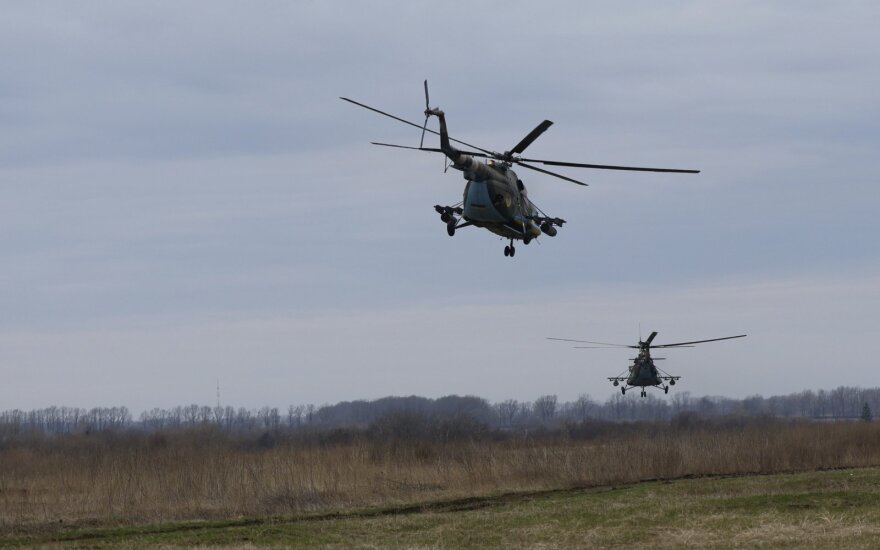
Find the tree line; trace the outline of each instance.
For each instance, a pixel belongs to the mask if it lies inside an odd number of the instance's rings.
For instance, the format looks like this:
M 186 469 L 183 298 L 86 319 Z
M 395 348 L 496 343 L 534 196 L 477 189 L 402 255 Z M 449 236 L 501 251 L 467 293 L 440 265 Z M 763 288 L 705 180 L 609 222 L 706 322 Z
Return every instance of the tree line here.
M 555 395 L 544 395 L 530 402 L 510 399 L 494 404 L 480 397 L 453 395 L 434 399 L 414 396 L 340 402 L 332 405 L 292 405 L 285 409 L 266 407 L 257 409 L 192 405 L 149 409 L 135 418 L 126 407 L 98 407 L 90 409 L 63 406 L 29 410 L 7 410 L 0 412 L 0 436 L 33 433 L 56 434 L 85 433 L 125 430 L 159 431 L 209 426 L 226 431 L 245 432 L 314 429 L 330 430 L 341 428 L 383 430 L 393 424 L 397 429 L 416 430 L 423 420 L 454 420 L 458 423 L 441 423 L 437 426 L 466 426 L 495 430 L 559 426 L 571 422 L 667 421 L 689 415 L 707 418 L 734 416 L 752 417 L 805 418 L 822 420 L 872 418 L 872 411 L 880 411 L 880 388 L 840 387 L 832 390 L 804 391 L 781 396 L 764 397 L 757 395 L 741 399 L 708 396 L 694 397 L 688 392 L 676 393 L 666 400 L 651 394 L 642 399 L 615 394 L 601 403 L 584 394 L 571 402 L 559 402 Z

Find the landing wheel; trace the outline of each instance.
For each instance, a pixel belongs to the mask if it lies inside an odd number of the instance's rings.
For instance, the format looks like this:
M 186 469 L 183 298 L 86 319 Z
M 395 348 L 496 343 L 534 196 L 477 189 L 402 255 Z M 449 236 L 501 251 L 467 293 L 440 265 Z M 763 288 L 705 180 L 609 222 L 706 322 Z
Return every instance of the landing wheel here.
M 506 257 L 511 256 L 511 251 L 509 246 L 505 246 L 504 251 L 505 258 Z
M 646 392 L 643 390 L 641 393 L 641 397 L 646 397 Z
M 664 387 L 664 393 L 667 394 L 668 394 L 669 388 L 669 386 L 665 386 L 667 387 Z
M 511 245 L 510 248 L 510 257 L 514 257 L 515 253 L 515 249 L 514 246 Z
M 524 245 L 528 245 L 532 239 L 532 237 L 530 234 L 526 234 L 523 239 L 523 243 Z
M 626 392 L 626 388 L 625 387 L 621 387 L 621 391 L 624 396 Z
M 455 235 L 456 228 L 456 221 L 452 218 L 447 224 L 447 232 L 450 237 Z

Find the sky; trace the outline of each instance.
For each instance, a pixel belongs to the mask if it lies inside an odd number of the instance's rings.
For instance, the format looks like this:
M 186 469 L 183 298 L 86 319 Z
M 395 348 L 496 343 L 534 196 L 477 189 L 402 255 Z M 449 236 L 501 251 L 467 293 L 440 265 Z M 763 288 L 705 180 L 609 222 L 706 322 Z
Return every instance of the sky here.
M 585 394 L 604 401 L 614 390 L 606 379 L 627 368 L 628 351 L 574 349 L 547 336 L 628 343 L 657 330 L 657 344 L 748 333 L 748 338 L 665 352 L 661 367 L 683 378 L 673 391 L 740 397 L 851 385 L 880 386 L 869 351 L 880 328 L 880 189 L 876 159 L 880 138 L 880 5 L 870 1 L 481 2 L 219 2 L 51 2 L 6 4 L 0 34 L 0 409 L 124 405 L 135 411 L 193 403 L 215 405 L 219 381 L 222 405 L 254 407 L 376 398 L 389 395 L 478 395 L 496 401 L 554 394 L 566 401 Z M 549 214 L 569 221 L 555 238 L 543 237 L 504 258 L 504 240 L 482 229 L 466 228 L 449 238 L 432 205 L 460 202 L 465 180 L 437 155 L 373 147 L 370 140 L 418 146 L 420 131 L 338 100 L 344 95 L 419 123 L 423 120 L 423 80 L 428 78 L 432 105 L 444 109 L 452 136 L 491 150 L 507 150 L 546 117 L 556 124 L 529 147 L 527 156 L 567 161 L 701 169 L 700 175 L 558 169 L 589 184 L 586 188 L 538 174 L 521 173 L 533 201 Z

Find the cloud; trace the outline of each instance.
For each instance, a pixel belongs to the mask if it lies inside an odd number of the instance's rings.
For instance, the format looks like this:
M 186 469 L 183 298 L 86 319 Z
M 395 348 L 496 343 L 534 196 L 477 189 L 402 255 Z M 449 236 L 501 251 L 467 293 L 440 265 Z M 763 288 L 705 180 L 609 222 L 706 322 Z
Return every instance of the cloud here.
M 213 403 L 216 379 L 220 378 L 226 402 L 239 406 L 286 405 L 413 394 L 439 396 L 452 393 L 481 395 L 496 401 L 512 397 L 525 401 L 550 392 L 567 400 L 585 392 L 601 399 L 612 391 L 605 378 L 626 369 L 629 357 L 627 350 L 578 350 L 567 344 L 545 340 L 549 336 L 635 344 L 640 326 L 644 334 L 657 330 L 659 343 L 749 333 L 746 339 L 665 352 L 663 369 L 684 376 L 679 390 L 699 394 L 737 396 L 783 394 L 803 389 L 867 384 L 874 368 L 862 360 L 864 345 L 874 333 L 873 307 L 880 299 L 880 274 L 841 281 L 836 278 L 806 278 L 729 283 L 687 288 L 656 285 L 604 285 L 512 296 L 503 293 L 466 296 L 451 302 L 438 301 L 416 306 L 324 311 L 316 314 L 285 314 L 258 318 L 249 316 L 156 317 L 90 330 L 7 332 L 2 336 L 0 359 L 15 371 L 16 385 L 6 385 L 0 398 L 7 406 L 32 407 L 54 404 L 85 405 L 123 403 L 137 409 L 191 402 Z
M 218 370 L 234 379 L 242 403 L 305 401 L 337 401 L 331 388 L 353 387 L 366 394 L 472 392 L 499 398 L 576 388 L 586 373 L 575 365 L 534 380 L 545 364 L 572 365 L 569 350 L 549 351 L 552 363 L 511 352 L 524 339 L 582 324 L 587 337 L 612 327 L 631 338 L 639 319 L 688 338 L 710 316 L 721 333 L 785 323 L 850 350 L 873 326 L 858 301 L 877 298 L 864 284 L 878 269 L 876 168 L 878 128 L 875 2 L 834 5 L 752 2 L 596 3 L 452 5 L 440 10 L 426 3 L 352 5 L 270 2 L 254 6 L 230 2 L 150 5 L 114 1 L 73 9 L 64 2 L 9 6 L 0 22 L 0 73 L 0 252 L 0 334 L 16 351 L 0 364 L 14 396 L 33 395 L 40 403 L 102 401 L 194 400 Z M 433 155 L 370 147 L 370 139 L 416 145 L 420 132 L 337 100 L 342 94 L 420 122 L 423 78 L 430 79 L 432 103 L 445 109 L 455 137 L 503 151 L 546 117 L 557 123 L 529 148 L 529 156 L 575 161 L 701 168 L 700 176 L 581 171 L 586 190 L 549 178 L 524 176 L 531 197 L 548 213 L 569 220 L 558 237 L 520 247 L 514 262 L 501 256 L 504 241 L 472 227 L 449 239 L 431 207 L 460 201 L 464 181 Z M 768 367 L 745 378 L 735 366 L 688 373 L 697 393 L 735 393 L 838 384 L 818 367 L 834 361 L 831 351 L 810 349 L 791 328 L 783 338 L 749 344 L 762 351 L 748 360 Z M 832 290 L 814 303 L 804 280 Z M 847 370 L 836 369 L 840 383 L 863 380 Z M 782 281 L 754 289 L 742 281 Z

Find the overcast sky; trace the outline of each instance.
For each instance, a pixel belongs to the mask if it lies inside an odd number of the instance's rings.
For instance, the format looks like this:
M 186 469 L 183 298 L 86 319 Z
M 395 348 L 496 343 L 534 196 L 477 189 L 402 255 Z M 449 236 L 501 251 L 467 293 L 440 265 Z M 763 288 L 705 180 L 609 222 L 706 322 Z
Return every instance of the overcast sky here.
M 630 343 L 656 329 L 658 343 L 749 333 L 745 339 L 665 352 L 664 369 L 684 377 L 674 391 L 737 397 L 849 385 L 880 386 L 871 351 L 880 328 L 880 184 L 876 160 L 880 142 L 880 5 L 872 1 L 711 2 L 419 2 L 70 2 L 6 3 L 0 30 L 0 409 L 120 404 L 135 410 L 188 403 L 215 404 L 218 378 L 224 404 L 252 407 L 414 395 L 476 394 L 494 401 L 552 393 L 567 401 L 585 393 L 604 400 L 613 389 L 606 379 L 626 369 L 626 350 L 575 350 L 546 336 Z M 436 155 L 370 146 L 369 140 L 418 145 L 419 131 L 338 100 L 344 95 L 421 123 L 424 79 L 429 79 L 432 104 L 445 110 L 452 136 L 494 150 L 508 150 L 545 117 L 556 123 L 528 149 L 528 156 L 579 162 L 699 168 L 701 175 L 565 170 L 591 185 L 585 188 L 534 173 L 521 173 L 533 200 L 549 214 L 569 220 L 556 237 L 518 246 L 515 260 L 503 257 L 504 240 L 473 227 L 448 237 L 432 206 L 459 202 L 465 181 Z

